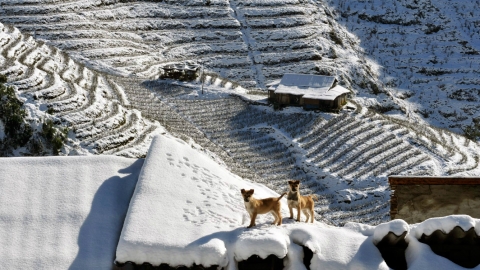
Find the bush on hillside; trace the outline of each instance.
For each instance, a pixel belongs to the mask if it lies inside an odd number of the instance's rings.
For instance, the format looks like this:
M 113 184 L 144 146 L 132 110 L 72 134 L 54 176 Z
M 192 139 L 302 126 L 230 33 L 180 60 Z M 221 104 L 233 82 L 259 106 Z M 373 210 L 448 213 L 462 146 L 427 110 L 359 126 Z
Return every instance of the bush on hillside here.
M 3 139 L 0 139 L 0 156 L 8 156 L 12 155 L 14 150 L 24 146 L 28 152 L 23 154 L 33 155 L 37 156 L 50 154 L 57 155 L 66 141 L 67 137 L 68 129 L 56 127 L 53 121 L 49 119 L 42 123 L 42 131 L 35 131 L 31 124 L 26 120 L 27 112 L 23 107 L 23 103 L 17 98 L 14 88 L 10 86 L 6 86 L 7 78 L 5 75 L 0 75 L 0 119 L 4 125 L 4 129 L 5 135 Z
M 31 126 L 25 121 L 26 113 L 25 109 L 22 108 L 23 104 L 20 100 L 18 100 L 15 94 L 14 88 L 5 86 L 6 78 L 3 74 L 0 78 L 0 118 L 4 124 L 5 137 L 2 141 L 2 146 L 0 150 L 2 152 L 8 152 L 10 148 L 16 148 L 24 146 L 29 140 L 33 133 Z
M 58 155 L 59 151 L 66 141 L 68 132 L 68 128 L 64 128 L 62 129 L 55 126 L 53 121 L 49 119 L 45 120 L 42 125 L 42 129 L 41 133 L 40 133 L 47 143 L 52 149 L 54 155 Z
M 464 136 L 471 140 L 476 141 L 480 139 L 480 120 L 474 119 L 472 124 L 469 126 L 465 126 L 462 128 L 464 133 Z

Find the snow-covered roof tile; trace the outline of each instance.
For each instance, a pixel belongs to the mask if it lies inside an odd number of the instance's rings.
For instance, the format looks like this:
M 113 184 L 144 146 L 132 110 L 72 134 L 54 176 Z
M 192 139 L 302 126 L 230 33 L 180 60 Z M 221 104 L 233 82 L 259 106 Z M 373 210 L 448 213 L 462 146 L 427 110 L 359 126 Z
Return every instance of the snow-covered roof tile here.
M 331 89 L 324 91 L 317 91 L 313 90 L 306 92 L 303 96 L 303 98 L 314 99 L 328 100 L 332 100 L 332 101 L 339 96 L 350 92 L 349 90 L 341 86 L 336 86 Z

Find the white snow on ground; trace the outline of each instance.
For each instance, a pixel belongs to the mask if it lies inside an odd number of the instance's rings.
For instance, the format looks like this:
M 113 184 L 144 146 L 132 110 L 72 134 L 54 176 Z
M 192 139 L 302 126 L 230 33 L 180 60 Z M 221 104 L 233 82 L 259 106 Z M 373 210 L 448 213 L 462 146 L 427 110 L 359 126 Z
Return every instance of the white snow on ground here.
M 232 174 L 205 155 L 184 142 L 174 138 L 165 136 L 158 136 L 154 139 L 141 173 L 130 206 L 117 250 L 117 262 L 123 263 L 129 261 L 139 264 L 147 262 L 157 265 L 164 262 L 172 266 L 200 264 L 206 266 L 217 265 L 231 269 L 237 269 L 235 262 L 245 260 L 254 254 L 264 258 L 271 254 L 281 258 L 288 256 L 287 269 L 303 269 L 301 251 L 298 245 L 305 245 L 317 253 L 311 266 L 328 265 L 333 268 L 354 266 L 360 269 L 388 269 L 370 237 L 349 229 L 329 227 L 320 223 L 308 224 L 295 224 L 288 219 L 288 211 L 285 199 L 282 199 L 283 214 L 285 225 L 275 226 L 270 224 L 273 220 L 272 215 L 260 215 L 257 219 L 257 227 L 250 229 L 246 228 L 250 221 L 244 206 L 240 190 L 254 188 L 256 198 L 272 197 L 279 196 L 262 185 L 249 182 Z
M 107 269 L 111 268 L 118 239 L 143 160 L 131 159 L 112 156 L 89 156 L 85 157 L 6 158 L 0 158 L 0 264 L 2 269 Z

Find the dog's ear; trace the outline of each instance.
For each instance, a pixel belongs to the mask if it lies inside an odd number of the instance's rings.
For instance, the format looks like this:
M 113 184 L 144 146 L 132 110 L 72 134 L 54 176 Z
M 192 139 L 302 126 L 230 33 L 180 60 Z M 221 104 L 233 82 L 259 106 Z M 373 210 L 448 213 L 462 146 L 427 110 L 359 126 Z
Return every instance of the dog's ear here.
M 248 193 L 253 194 L 254 193 L 254 189 L 252 189 L 248 191 L 250 192 Z
M 245 193 L 245 189 L 241 189 L 241 193 L 244 194 Z
M 297 183 L 295 184 L 300 184 L 300 180 L 297 180 L 293 182 Z
M 288 183 L 290 185 L 295 181 L 289 180 Z

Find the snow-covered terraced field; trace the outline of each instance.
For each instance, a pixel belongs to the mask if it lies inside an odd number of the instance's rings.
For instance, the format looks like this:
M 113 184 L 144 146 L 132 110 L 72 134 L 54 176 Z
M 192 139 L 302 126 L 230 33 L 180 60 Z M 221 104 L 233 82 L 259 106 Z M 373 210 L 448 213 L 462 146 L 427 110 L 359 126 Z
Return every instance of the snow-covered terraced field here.
M 343 84 L 348 86 L 359 84 L 357 78 L 363 76 L 374 82 L 376 76 L 369 71 L 372 64 L 364 57 L 358 40 L 335 21 L 328 7 L 321 2 L 293 0 L 263 1 L 211 0 L 155 1 L 107 1 L 85 0 L 80 1 L 21 0 L 4 2 L 0 13 L 0 21 L 14 26 L 69 53 L 75 58 L 96 68 L 122 74 L 134 74 L 146 78 L 155 78 L 159 73 L 159 68 L 165 63 L 187 60 L 194 60 L 204 63 L 206 68 L 239 83 L 245 87 L 264 87 L 266 83 L 279 78 L 286 72 L 339 74 Z
M 130 105 L 123 90 L 116 85 L 107 75 L 92 70 L 73 60 L 65 53 L 53 47 L 35 40 L 31 37 L 20 33 L 18 29 L 0 24 L 0 60 L 1 64 L 0 73 L 8 76 L 8 84 L 16 87 L 18 95 L 27 105 L 29 118 L 38 121 L 49 118 L 73 131 L 73 136 L 68 140 L 65 154 L 72 153 L 114 154 L 132 157 L 141 157 L 145 155 L 152 136 L 160 130 L 158 124 L 142 117 L 139 111 L 126 108 Z

